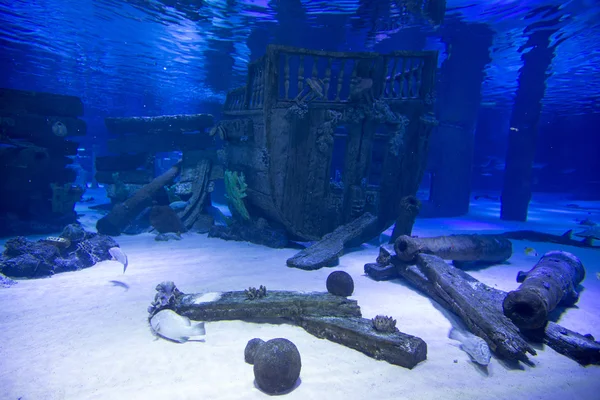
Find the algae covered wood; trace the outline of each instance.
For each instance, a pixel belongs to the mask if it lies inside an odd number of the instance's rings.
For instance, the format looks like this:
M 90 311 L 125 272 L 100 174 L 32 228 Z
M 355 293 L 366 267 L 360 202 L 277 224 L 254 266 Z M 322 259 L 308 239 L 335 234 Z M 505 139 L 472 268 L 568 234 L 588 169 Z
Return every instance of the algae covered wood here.
M 181 115 L 171 115 L 151 117 L 141 117 L 105 118 L 105 124 L 109 132 L 115 134 L 137 133 L 142 134 L 153 132 L 167 131 L 172 132 L 187 132 L 204 130 L 214 124 L 214 119 L 212 115 L 208 114 L 183 114 Z
M 314 336 L 332 341 L 361 352 L 373 358 L 411 369 L 419 363 L 427 359 L 427 344 L 420 338 L 397 331 L 393 333 L 380 333 L 373 329 L 371 320 L 363 318 L 315 317 L 297 317 L 298 325 Z
M 319 241 L 308 247 L 287 260 L 287 266 L 307 270 L 314 270 L 328 266 L 334 266 L 339 260 L 339 258 L 343 253 L 344 248 L 359 245 L 365 241 L 378 234 L 378 218 L 369 213 L 365 213 L 353 221 L 337 228 L 332 232 L 326 235 Z
M 500 263 L 509 259 L 512 254 L 512 243 L 507 239 L 498 235 L 459 234 L 455 235 L 422 238 L 403 235 L 397 238 L 394 246 L 397 256 L 401 261 L 408 262 L 412 262 L 419 253 L 435 255 L 444 259 L 458 261 L 474 261 L 484 263 Z
M 268 290 L 266 297 L 250 300 L 244 291 L 223 292 L 218 300 L 207 302 L 199 302 L 203 294 L 187 294 L 176 297 L 173 308 L 174 311 L 191 319 L 204 321 L 264 319 L 277 318 L 294 318 L 300 316 L 307 316 L 322 317 L 326 316 L 347 317 L 361 317 L 361 312 L 356 300 L 349 299 L 322 292 L 312 292 L 306 293 L 287 291 L 274 291 Z

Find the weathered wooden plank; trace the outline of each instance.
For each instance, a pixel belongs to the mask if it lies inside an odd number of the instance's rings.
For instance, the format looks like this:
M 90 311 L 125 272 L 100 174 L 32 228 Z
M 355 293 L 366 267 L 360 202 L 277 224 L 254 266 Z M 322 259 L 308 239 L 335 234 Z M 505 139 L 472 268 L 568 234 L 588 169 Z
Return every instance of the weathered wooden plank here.
M 187 132 L 202 131 L 214 124 L 214 117 L 210 114 L 182 114 L 178 115 L 170 115 L 151 117 L 141 117 L 105 118 L 105 124 L 109 132 L 113 134 L 125 134 L 132 133 L 143 135 L 159 131 L 178 132 Z
M 154 300 L 148 309 L 149 318 L 164 309 L 171 309 L 177 313 L 194 320 L 213 321 L 239 319 L 253 322 L 276 321 L 291 323 L 301 327 L 311 334 L 343 345 L 361 352 L 371 357 L 408 368 L 412 368 L 420 362 L 426 359 L 427 345 L 422 339 L 401 332 L 383 333 L 374 330 L 371 320 L 362 318 L 360 308 L 355 300 L 333 295 L 325 292 L 312 292 L 304 293 L 288 291 L 266 291 L 266 296 L 250 300 L 245 292 L 237 291 L 220 293 L 214 300 L 206 300 L 206 294 L 185 294 L 179 291 L 172 282 L 163 282 L 156 287 L 157 293 Z
M 373 358 L 411 369 L 427 358 L 427 345 L 422 339 L 402 332 L 386 333 L 380 333 L 373 329 L 371 320 L 363 318 L 317 317 L 301 317 L 296 318 L 297 323 L 309 333 L 317 337 L 326 339 L 361 352 Z
M 274 291 L 268 290 L 266 297 L 249 300 L 244 291 L 223 292 L 218 300 L 209 302 L 197 302 L 202 298 L 202 294 L 186 294 L 176 298 L 172 309 L 179 314 L 194 320 L 211 321 L 240 319 L 244 320 L 274 318 L 287 318 L 292 320 L 299 316 L 327 317 L 331 316 L 338 317 L 360 317 L 361 313 L 357 301 L 323 292 L 304 293 L 288 291 Z
M 513 360 L 528 361 L 527 353 L 535 355 L 535 350 L 528 344 L 512 321 L 503 314 L 500 299 L 504 294 L 479 282 L 464 272 L 448 264 L 439 257 L 425 254 L 418 254 L 416 258 L 417 265 L 408 265 L 393 257 L 392 260 L 397 267 L 400 275 L 447 309 L 458 315 L 467 326 L 471 332 L 485 340 L 491 350 L 497 353 L 500 357 Z
M 356 246 L 376 235 L 377 223 L 377 218 L 369 213 L 365 213 L 360 217 L 349 223 L 341 226 L 337 228 L 332 232 L 326 235 L 319 241 L 308 247 L 287 260 L 287 266 L 307 270 L 315 270 L 323 267 L 336 265 L 346 246 L 349 247 Z
M 41 92 L 17 90 L 14 89 L 0 88 L 0 109 L 50 116 L 78 117 L 83 115 L 84 109 L 83 103 L 79 97 L 72 96 Z

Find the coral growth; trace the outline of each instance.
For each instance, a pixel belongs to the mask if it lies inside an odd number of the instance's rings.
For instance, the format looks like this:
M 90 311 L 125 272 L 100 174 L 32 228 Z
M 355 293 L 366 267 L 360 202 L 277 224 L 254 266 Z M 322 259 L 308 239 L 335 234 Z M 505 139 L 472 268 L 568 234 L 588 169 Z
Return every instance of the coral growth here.
M 247 196 L 246 191 L 247 186 L 244 174 L 227 170 L 224 176 L 225 187 L 227 195 L 229 206 L 232 212 L 235 213 L 244 220 L 249 220 L 250 218 L 249 214 L 245 206 L 243 199 Z
M 372 319 L 372 324 L 374 329 L 379 332 L 384 333 L 393 333 L 397 331 L 396 324 L 396 320 L 391 317 L 387 316 L 378 315 Z
M 253 300 L 263 298 L 266 296 L 267 292 L 266 287 L 262 285 L 257 289 L 254 287 L 250 287 L 249 289 L 245 290 L 245 294 L 246 294 L 248 300 Z

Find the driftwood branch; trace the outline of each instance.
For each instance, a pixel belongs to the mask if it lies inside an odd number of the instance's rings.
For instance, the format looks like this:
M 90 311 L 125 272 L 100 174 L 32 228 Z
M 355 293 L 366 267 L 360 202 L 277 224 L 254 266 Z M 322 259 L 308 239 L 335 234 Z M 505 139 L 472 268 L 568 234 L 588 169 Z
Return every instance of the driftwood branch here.
M 345 248 L 359 245 L 377 234 L 378 224 L 378 218 L 369 213 L 365 213 L 353 221 L 337 228 L 332 232 L 326 235 L 319 241 L 308 247 L 287 260 L 287 266 L 307 270 L 315 270 L 323 267 L 336 265 Z
M 521 286 L 516 290 L 508 293 L 503 303 L 504 314 L 511 319 L 519 327 L 523 329 L 536 329 L 544 326 L 547 321 L 549 312 L 559 305 L 572 306 L 578 301 L 579 294 L 575 289 L 585 277 L 585 270 L 580 260 L 573 254 L 561 251 L 552 251 L 545 254 L 528 273 L 520 272 L 518 276 L 518 282 L 522 282 Z
M 159 189 L 170 183 L 180 172 L 180 168 L 181 162 L 178 163 L 148 184 L 144 186 L 131 197 L 122 203 L 115 205 L 111 212 L 97 221 L 96 227 L 99 233 L 114 236 L 120 235 L 125 226 L 139 214 L 144 209 L 152 205 L 153 197 Z
M 435 255 L 443 259 L 461 262 L 468 261 L 466 262 L 476 261 L 480 263 L 500 263 L 505 261 L 512 256 L 512 245 L 509 240 L 497 235 L 460 234 L 462 235 L 454 235 L 424 238 L 405 236 L 400 236 L 396 241 L 394 246 L 397 256 L 401 261 L 408 262 L 413 262 L 416 256 L 421 253 Z

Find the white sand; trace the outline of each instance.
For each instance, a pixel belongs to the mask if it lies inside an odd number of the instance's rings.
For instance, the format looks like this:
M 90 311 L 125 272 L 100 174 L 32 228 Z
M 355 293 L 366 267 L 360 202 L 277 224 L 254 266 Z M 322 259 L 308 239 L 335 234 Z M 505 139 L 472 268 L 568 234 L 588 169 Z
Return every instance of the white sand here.
M 534 367 L 524 366 L 518 370 L 508 368 L 493 357 L 486 377 L 447 336 L 451 325 L 444 310 L 399 281 L 376 282 L 363 275 L 363 265 L 376 259 L 377 247 L 370 244 L 343 257 L 338 268 L 354 276 L 355 294 L 365 318 L 385 313 L 396 318 L 401 331 L 424 338 L 428 346 L 428 359 L 411 370 L 372 359 L 358 352 L 329 341 L 318 339 L 295 326 L 245 323 L 238 321 L 208 322 L 206 341 L 180 344 L 155 339 L 147 325 L 147 308 L 155 295 L 155 286 L 163 280 L 173 280 L 183 292 L 227 291 L 262 285 L 270 289 L 325 291 L 325 279 L 333 268 L 310 272 L 285 267 L 285 260 L 297 251 L 291 249 L 275 250 L 250 244 L 210 239 L 205 235 L 185 234 L 180 242 L 156 242 L 150 234 L 116 238 L 131 260 L 124 276 L 121 265 L 109 260 L 82 271 L 60 274 L 48 279 L 22 281 L 9 289 L 0 289 L 0 399 L 46 400 L 59 399 L 203 399 L 259 399 L 268 397 L 253 385 L 253 367 L 244 362 L 243 353 L 247 341 L 257 336 L 265 340 L 277 337 L 286 337 L 296 344 L 302 357 L 301 384 L 286 398 L 295 399 L 572 399 L 598 399 L 600 391 L 600 369 L 596 366 L 584 367 L 548 348 L 539 348 Z M 490 201 L 475 202 L 469 218 L 419 220 L 414 233 L 422 236 L 467 231 L 489 231 L 522 228 L 559 232 L 578 227 L 572 219 L 585 216 L 598 220 L 598 213 L 590 215 L 564 207 L 568 202 L 551 198 L 534 204 L 531 221 L 526 224 L 505 224 L 498 219 L 498 204 Z M 600 281 L 596 277 L 600 251 L 565 247 L 581 258 L 588 272 L 579 306 L 564 313 L 560 322 L 571 329 L 600 338 Z M 523 247 L 532 246 L 541 254 L 558 247 L 554 245 L 514 241 L 514 255 L 508 264 L 470 272 L 484 283 L 506 290 L 516 288 L 516 271 L 529 269 L 538 258 L 524 256 Z M 111 284 L 110 280 L 120 280 L 131 287 L 128 291 Z M 87 215 L 83 222 L 94 225 L 94 216 Z

